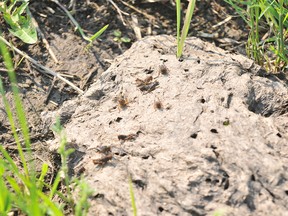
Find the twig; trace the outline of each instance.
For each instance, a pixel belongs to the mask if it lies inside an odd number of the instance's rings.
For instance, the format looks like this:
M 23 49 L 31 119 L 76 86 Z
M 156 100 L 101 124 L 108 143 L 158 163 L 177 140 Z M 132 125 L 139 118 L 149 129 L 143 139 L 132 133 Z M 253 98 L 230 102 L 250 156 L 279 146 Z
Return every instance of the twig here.
M 52 83 L 53 84 L 51 84 L 46 97 L 45 104 L 47 104 L 50 98 L 51 93 L 54 87 L 56 79 L 56 77 L 54 77 Z
M 8 143 L 7 143 L 3 145 L 5 149 L 13 149 L 11 150 L 15 149 L 19 149 L 18 148 L 17 146 L 12 146 L 18 143 L 15 141 L 14 142 Z M 41 133 L 36 133 L 38 134 L 30 135 L 30 138 L 31 140 L 36 138 L 43 137 L 45 136 Z M 18 141 L 21 143 L 25 141 L 26 140 L 23 138 Z M 24 150 L 29 150 L 26 148 L 21 148 Z M 33 150 L 36 148 L 31 148 L 31 150 Z
M 150 20 L 155 20 L 155 16 L 154 18 L 153 16 L 141 11 L 141 10 L 138 9 L 133 6 L 122 0 L 120 0 L 123 4 L 139 13 L 145 16 Z
M 129 14 L 124 12 L 115 4 L 113 0 L 108 0 L 115 8 L 117 11 L 124 26 L 126 26 L 126 24 L 123 18 L 122 14 L 127 15 L 125 16 L 129 16 Z
M 86 87 L 87 84 L 90 79 L 95 71 L 98 72 L 98 68 L 97 67 L 93 67 L 88 74 L 87 78 L 85 80 L 81 85 L 81 87 L 83 90 L 85 86 Z
M 215 25 L 212 26 L 212 28 L 215 28 L 220 26 L 224 24 L 232 19 L 232 16 L 228 16 L 228 17 L 224 19 L 224 20 L 220 22 Z
M 37 22 L 33 16 L 29 9 L 28 10 L 29 15 L 32 19 L 32 22 L 33 24 L 36 28 L 38 33 L 42 39 L 42 42 L 45 44 L 46 48 L 54 61 L 58 64 L 59 62 L 53 51 L 50 47 L 49 43 L 46 39 L 45 36 L 41 30 Z
M 22 51 L 15 47 L 7 41 L 1 36 L 0 35 L 0 40 L 4 42 L 5 44 L 11 48 L 16 52 L 21 55 L 35 65 L 41 69 L 43 69 L 38 71 L 48 74 L 49 74 L 58 78 L 70 86 L 79 93 L 81 94 L 85 92 L 83 91 L 68 80 L 62 77 L 62 76 L 48 68 L 42 65 L 32 58 Z
M 139 26 L 138 20 L 137 16 L 132 14 L 132 16 L 131 14 L 132 24 L 131 25 L 134 31 L 135 35 L 137 39 L 137 40 L 141 40 L 142 38 L 141 32 L 141 28 Z
M 8 72 L 8 70 L 4 68 L 0 68 L 0 72 Z

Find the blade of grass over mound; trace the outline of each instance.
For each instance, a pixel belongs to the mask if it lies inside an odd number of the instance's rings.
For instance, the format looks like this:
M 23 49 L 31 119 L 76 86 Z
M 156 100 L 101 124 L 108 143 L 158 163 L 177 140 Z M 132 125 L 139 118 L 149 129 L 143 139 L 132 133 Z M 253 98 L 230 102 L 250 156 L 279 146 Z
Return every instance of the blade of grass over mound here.
M 129 188 L 131 201 L 131 205 L 133 210 L 133 216 L 137 216 L 137 209 L 135 200 L 135 196 L 134 193 L 132 180 L 130 174 L 129 177 Z
M 184 45 L 189 29 L 191 21 L 193 15 L 196 2 L 196 0 L 190 0 L 188 6 L 185 18 L 184 23 L 181 34 L 181 38 L 179 40 L 180 30 L 180 24 L 181 16 L 180 18 L 181 8 L 180 10 L 181 5 L 181 1 L 179 0 L 176 1 L 176 6 L 177 24 L 177 57 L 180 58 L 182 54 Z
M 180 0 L 176 0 L 176 11 L 177 27 L 177 57 L 180 57 L 182 53 L 180 53 L 179 45 L 180 41 L 180 35 L 181 19 L 181 2 Z

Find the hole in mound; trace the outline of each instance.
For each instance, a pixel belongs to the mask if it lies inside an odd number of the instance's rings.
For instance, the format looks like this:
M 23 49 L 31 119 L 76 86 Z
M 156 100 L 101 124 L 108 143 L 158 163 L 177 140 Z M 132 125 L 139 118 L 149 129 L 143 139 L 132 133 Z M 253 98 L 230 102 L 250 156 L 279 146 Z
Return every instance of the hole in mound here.
M 288 190 L 285 190 L 285 194 L 288 195 Z
M 128 154 L 124 151 L 118 151 L 120 152 L 115 152 L 115 156 L 116 155 L 123 157 L 127 155 Z
M 142 133 L 143 135 L 143 132 L 139 130 L 139 131 L 136 132 L 137 136 L 138 135 Z
M 223 185 L 224 190 L 227 190 L 229 187 L 229 179 L 225 177 L 223 178 L 222 179 L 221 185 Z
M 214 133 L 218 133 L 219 132 L 215 129 L 211 129 L 210 132 Z
M 201 99 L 200 100 L 201 103 L 205 103 L 207 101 L 203 98 Z
M 199 65 L 201 61 L 200 60 L 199 58 L 197 61 L 197 62 Z
M 152 69 L 151 67 L 147 69 L 144 69 L 144 71 L 146 74 L 150 74 L 153 73 L 154 69 Z
M 114 76 L 111 76 L 111 80 L 114 81 L 116 80 L 116 75 L 112 75 Z
M 191 138 L 196 139 L 198 134 L 196 133 L 194 133 L 190 135 Z
M 206 178 L 205 180 L 208 184 L 209 183 L 212 181 L 210 178 Z
M 104 199 L 104 194 L 99 193 L 95 195 L 94 198 L 97 199 Z
M 116 118 L 118 119 L 114 120 L 119 123 L 123 118 L 119 117 Z
M 159 208 L 158 206 L 158 211 L 161 212 L 165 211 L 164 210 L 164 208 L 160 206 Z
M 168 59 L 164 58 L 160 58 L 160 60 L 164 63 L 168 61 Z
M 211 148 L 215 150 L 216 149 L 218 148 L 216 146 L 212 144 L 210 147 Z
M 178 60 L 179 62 L 183 62 L 184 60 L 185 59 L 181 56 Z
M 146 159 L 145 160 L 149 158 L 151 156 L 148 155 L 144 155 L 146 156 L 142 156 L 142 159 Z
M 206 201 L 212 201 L 214 197 L 213 195 L 207 195 L 209 196 L 205 196 L 202 198 Z
M 136 186 L 137 188 L 141 188 L 143 190 L 146 188 L 147 184 L 143 181 L 139 179 L 138 180 L 134 180 L 132 181 Z
M 280 138 L 282 138 L 282 135 L 279 133 L 275 134 Z

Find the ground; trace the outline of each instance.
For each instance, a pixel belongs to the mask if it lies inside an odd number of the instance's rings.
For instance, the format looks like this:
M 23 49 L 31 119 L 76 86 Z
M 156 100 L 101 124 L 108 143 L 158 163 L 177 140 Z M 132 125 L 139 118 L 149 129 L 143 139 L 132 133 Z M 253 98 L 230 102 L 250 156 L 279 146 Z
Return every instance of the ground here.
M 142 36 L 166 34 L 176 36 L 175 8 L 172 3 L 166 2 L 147 3 L 143 1 L 134 3 L 129 1 L 121 1 L 116 4 L 123 12 L 123 22 L 118 12 L 110 1 L 104 1 L 76 1 L 74 16 L 87 34 L 93 34 L 105 25 L 109 23 L 109 28 L 93 46 L 88 52 L 85 48 L 87 44 L 78 33 L 74 31 L 74 27 L 65 14 L 56 4 L 50 1 L 31 1 L 30 9 L 39 26 L 49 43 L 59 62 L 57 65 L 41 41 L 35 45 L 27 45 L 18 40 L 13 39 L 15 45 L 45 66 L 50 68 L 68 79 L 85 92 L 90 85 L 98 79 L 102 72 L 106 70 L 116 57 L 129 48 L 137 39 L 134 33 L 131 16 L 137 17 Z M 28 115 L 28 119 L 31 126 L 31 136 L 39 140 L 39 136 L 43 137 L 43 123 L 40 117 L 40 112 L 58 109 L 63 102 L 80 94 L 60 80 L 39 72 L 28 61 L 23 61 L 16 69 L 18 76 L 19 85 L 22 89 L 23 99 Z M 238 51 L 243 54 L 248 31 L 240 18 L 222 1 L 206 1 L 198 4 L 196 8 L 194 17 L 189 35 L 198 36 L 230 51 Z M 13 142 L 13 138 L 6 134 L 7 126 L 3 113 L 1 141 L 6 143 Z M 115 42 L 114 30 L 120 30 L 123 36 L 131 38 L 131 43 L 123 43 Z M 233 17 L 230 21 L 212 28 L 231 15 Z M 21 60 L 21 56 L 15 55 L 15 64 Z M 63 5 L 68 7 L 68 1 L 63 1 Z M 185 3 L 182 8 L 186 8 Z
M 56 114 L 60 114 L 62 123 L 66 128 L 69 142 L 76 146 L 81 157 L 76 157 L 72 160 L 71 167 L 76 174 L 86 160 L 89 165 L 84 173 L 92 186 L 99 190 L 92 201 L 91 216 L 96 213 L 120 215 L 130 214 L 129 203 L 129 190 L 122 188 L 109 191 L 118 182 L 125 182 L 130 174 L 136 188 L 136 199 L 141 215 L 167 214 L 175 215 L 180 214 L 204 215 L 215 211 L 217 205 L 231 213 L 262 215 L 269 211 L 265 207 L 265 203 L 272 208 L 279 207 L 279 214 L 285 211 L 285 202 L 287 205 L 287 191 L 284 161 L 287 150 L 285 146 L 287 127 L 285 123 L 287 106 L 283 102 L 287 94 L 280 80 L 275 77 L 264 79 L 263 75 L 270 77 L 258 68 L 251 61 L 230 57 L 229 53 L 245 54 L 245 41 L 249 32 L 242 20 L 222 1 L 202 1 L 197 4 L 189 35 L 198 37 L 226 50 L 221 50 L 195 39 L 190 39 L 185 52 L 191 53 L 181 65 L 175 58 L 175 40 L 171 37 L 176 35 L 175 8 L 172 3 L 166 1 L 149 3 L 142 1 L 114 1 L 117 5 L 104 1 L 76 1 L 74 17 L 89 36 L 108 23 L 109 28 L 93 45 L 89 50 L 85 49 L 87 44 L 75 30 L 69 19 L 57 5 L 50 1 L 31 1 L 30 9 L 60 63 L 55 63 L 41 41 L 35 45 L 25 45 L 13 38 L 13 43 L 39 62 L 64 76 L 85 92 L 83 96 L 62 81 L 38 72 L 29 62 L 23 61 L 16 69 L 28 120 L 31 127 L 31 135 L 34 149 L 38 156 L 36 160 L 48 160 L 51 165 L 58 163 L 53 148 L 58 145 L 50 128 Z M 1 141 L 11 152 L 15 149 L 4 110 L 0 108 L 1 114 Z M 170 36 L 144 40 L 144 44 L 138 43 L 122 57 L 117 58 L 139 39 L 134 32 L 141 30 L 141 37 L 165 34 Z M 102 146 L 111 147 L 111 152 L 103 157 L 110 159 L 107 165 L 95 150 Z M 131 43 L 116 42 L 113 32 L 120 29 L 122 35 L 131 38 Z M 227 111 L 234 96 L 237 102 L 233 105 L 239 114 L 231 113 Z M 263 174 L 264 170 L 259 168 L 263 163 L 267 167 L 276 161 L 278 165 Z M 238 150 L 240 158 L 245 153 L 249 155 L 241 163 L 232 157 Z M 161 73 L 159 68 L 163 63 L 168 67 L 167 75 Z M 185 138 L 179 140 L 177 130 L 189 133 Z M 272 94 L 269 85 L 277 87 L 281 94 Z M 242 136 L 247 132 L 259 127 L 252 136 Z M 151 75 L 154 79 L 143 84 L 138 83 Z M 236 146 L 244 143 L 240 150 L 230 147 L 231 143 Z M 87 120 L 87 116 L 93 117 L 97 123 L 92 123 Z M 237 81 L 244 78 L 242 91 Z M 202 51 L 192 54 L 191 46 Z M 165 119 L 158 126 L 158 115 Z M 67 8 L 70 1 L 60 1 Z M 267 83 L 267 93 L 260 83 Z M 233 139 L 224 138 L 222 134 L 229 134 Z M 246 152 L 252 148 L 260 154 Z M 259 149 L 249 146 L 254 143 L 259 145 Z M 122 11 L 123 21 L 115 5 Z M 175 123 L 171 125 L 167 116 L 171 117 Z M 252 161 L 255 155 L 263 160 Z M 92 139 L 88 141 L 81 138 L 83 135 Z M 276 179 L 269 179 L 271 174 L 276 174 Z M 264 194 L 262 198 L 251 190 Z M 115 174 L 114 183 L 108 179 Z M 231 20 L 220 23 L 231 15 Z M 14 60 L 20 60 L 20 56 L 15 55 Z M 259 167 L 253 167 L 254 162 L 259 163 Z M 213 73 L 213 67 L 221 71 Z M 225 132 L 224 121 L 229 129 Z M 154 46 L 145 46 L 145 41 Z M 88 125 L 77 125 L 82 121 Z M 217 61 L 211 60 L 207 61 L 214 56 Z M 192 116 L 184 116 L 188 111 Z M 207 138 L 204 133 L 212 133 Z M 236 172 L 244 172 L 237 177 Z M 193 142 L 187 139 L 201 140 Z

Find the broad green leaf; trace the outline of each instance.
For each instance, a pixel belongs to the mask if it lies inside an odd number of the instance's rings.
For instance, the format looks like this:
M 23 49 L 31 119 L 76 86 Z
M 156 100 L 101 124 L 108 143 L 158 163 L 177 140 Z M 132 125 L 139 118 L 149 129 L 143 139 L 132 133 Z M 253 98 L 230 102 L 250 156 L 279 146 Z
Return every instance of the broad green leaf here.
M 20 28 L 9 29 L 10 33 L 11 33 L 15 36 L 19 38 L 24 42 L 28 44 L 32 44 L 36 43 L 38 39 L 37 34 L 37 32 L 35 28 L 27 23 L 26 26 L 23 26 Z
M 38 38 L 37 37 L 37 33 L 36 29 L 33 25 L 31 19 L 31 18 L 28 14 L 24 16 L 21 15 L 24 13 L 28 6 L 29 2 L 28 0 L 23 0 L 21 5 L 20 6 L 16 6 L 16 2 L 20 2 L 16 0 L 13 1 L 10 1 L 10 5 L 7 7 L 6 3 L 8 2 L 6 1 L 0 3 L 0 10 L 3 14 L 3 18 L 4 18 L 6 22 L 11 28 L 9 29 L 10 33 L 22 40 L 24 42 L 29 44 L 33 44 L 37 42 Z

